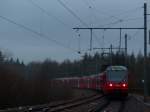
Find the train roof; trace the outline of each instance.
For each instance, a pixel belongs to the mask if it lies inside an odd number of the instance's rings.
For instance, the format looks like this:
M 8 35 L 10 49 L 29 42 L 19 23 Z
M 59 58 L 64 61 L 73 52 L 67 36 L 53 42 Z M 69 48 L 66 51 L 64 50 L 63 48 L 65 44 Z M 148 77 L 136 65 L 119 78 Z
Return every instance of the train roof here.
M 74 79 L 78 79 L 80 77 L 65 77 L 63 78 L 56 78 L 53 80 L 67 80 Z
M 127 68 L 124 66 L 111 66 L 107 67 L 106 71 L 115 70 L 125 70 L 126 72 Z

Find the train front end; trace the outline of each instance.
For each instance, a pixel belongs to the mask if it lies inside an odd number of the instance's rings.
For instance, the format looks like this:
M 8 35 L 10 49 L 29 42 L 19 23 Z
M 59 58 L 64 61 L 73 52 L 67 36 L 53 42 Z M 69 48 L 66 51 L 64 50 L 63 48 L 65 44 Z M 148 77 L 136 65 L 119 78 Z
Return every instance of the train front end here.
M 124 96 L 126 96 L 124 97 L 128 96 L 128 71 L 126 67 L 122 66 L 109 66 L 106 70 L 106 76 L 105 91 L 108 95 L 109 94 L 117 96 L 119 95 Z

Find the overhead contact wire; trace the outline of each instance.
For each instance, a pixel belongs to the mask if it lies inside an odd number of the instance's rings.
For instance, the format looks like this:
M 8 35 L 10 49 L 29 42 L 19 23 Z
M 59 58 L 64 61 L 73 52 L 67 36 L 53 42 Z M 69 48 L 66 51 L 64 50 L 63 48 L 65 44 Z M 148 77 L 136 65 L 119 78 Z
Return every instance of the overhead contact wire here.
M 53 42 L 60 46 L 61 46 L 68 49 L 72 51 L 76 51 L 77 53 L 77 51 L 69 47 L 62 43 L 58 42 L 58 41 L 48 37 L 49 36 L 43 35 L 45 34 L 39 33 L 39 32 L 34 30 L 30 28 L 25 26 L 25 25 L 18 23 L 6 17 L 0 15 L 0 18 L 6 21 L 19 27 L 24 29 L 37 35 L 41 38 L 41 37 L 45 37 L 44 38 Z

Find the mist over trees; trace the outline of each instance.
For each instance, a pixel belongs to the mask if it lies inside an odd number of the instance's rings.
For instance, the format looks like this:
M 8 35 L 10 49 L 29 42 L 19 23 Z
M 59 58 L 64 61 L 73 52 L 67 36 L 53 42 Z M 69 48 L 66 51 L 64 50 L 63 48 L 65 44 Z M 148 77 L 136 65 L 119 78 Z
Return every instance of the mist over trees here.
M 96 53 L 92 56 L 88 54 L 84 55 L 81 60 L 76 60 L 72 61 L 68 60 L 65 60 L 61 63 L 57 63 L 59 62 L 49 59 L 48 59 L 43 62 L 32 62 L 26 65 L 18 59 L 15 60 L 12 58 L 9 59 L 4 57 L 1 51 L 0 53 L 0 104 L 1 108 L 11 107 L 15 106 L 24 105 L 29 105 L 40 104 L 48 102 L 52 99 L 52 93 L 55 91 L 60 92 L 59 90 L 61 90 L 62 92 L 62 88 L 58 87 L 60 89 L 58 90 L 53 90 L 55 89 L 51 87 L 51 79 L 57 78 L 68 77 L 78 77 L 90 75 L 97 74 L 101 72 L 101 65 L 105 64 L 120 65 L 127 65 L 130 74 L 129 77 L 129 83 L 131 88 L 143 88 L 143 82 L 142 84 L 143 76 L 143 62 L 144 58 L 142 54 L 140 52 L 136 57 L 133 53 L 125 58 L 125 57 L 124 53 L 114 53 L 110 56 L 105 56 L 99 53 Z M 147 62 L 148 62 L 148 68 L 150 68 L 150 54 L 149 54 Z M 62 96 L 57 95 L 57 97 L 61 97 L 60 98 L 64 97 L 64 95 Z M 148 76 L 150 73 L 150 69 L 148 69 Z M 67 91 L 71 91 L 67 87 Z M 146 78 L 149 80 L 150 76 Z M 147 83 L 150 84 L 150 81 Z M 149 89 L 150 91 L 150 86 Z

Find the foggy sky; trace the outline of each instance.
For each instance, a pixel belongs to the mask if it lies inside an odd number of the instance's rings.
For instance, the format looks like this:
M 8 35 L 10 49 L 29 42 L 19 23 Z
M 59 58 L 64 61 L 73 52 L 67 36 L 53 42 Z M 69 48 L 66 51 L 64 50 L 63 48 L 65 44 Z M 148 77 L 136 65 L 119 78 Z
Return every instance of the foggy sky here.
M 80 30 L 77 32 L 71 28 L 75 27 L 87 27 L 82 24 L 61 5 L 59 3 L 57 0 L 0 0 L 0 15 L 8 18 L 33 30 L 43 34 L 49 38 L 57 41 L 62 44 L 57 44 L 54 42 L 44 38 L 17 26 L 6 21 L 0 18 L 0 48 L 14 58 L 18 58 L 26 63 L 32 61 L 44 61 L 47 57 L 55 60 L 62 61 L 65 59 L 70 59 L 72 60 L 81 58 L 80 55 L 76 52 L 79 48 L 78 36 L 80 33 L 80 47 L 83 53 L 89 48 L 90 35 L 88 30 Z M 119 19 L 128 20 L 128 21 L 112 25 L 110 27 L 142 27 L 143 25 L 143 8 L 142 8 L 144 1 L 142 0 L 60 0 L 85 22 L 87 23 L 89 27 L 100 27 L 102 26 L 109 27 L 107 24 L 112 23 L 119 20 Z M 109 47 L 111 43 L 116 48 L 119 44 L 119 31 L 115 30 L 105 30 L 107 31 L 99 30 L 95 30 L 93 34 L 97 36 L 93 38 L 93 47 Z M 125 29 L 122 33 L 122 48 L 124 45 L 124 35 L 126 32 L 129 36 L 128 41 L 129 49 L 129 53 L 133 52 L 138 53 L 139 51 L 143 52 L 143 31 L 139 31 L 135 30 L 131 31 Z M 49 13 L 49 16 L 38 8 L 33 5 L 32 1 L 37 4 Z M 140 18 L 135 20 L 134 18 Z M 104 41 L 102 38 L 104 35 Z M 150 17 L 147 19 L 150 20 Z M 136 34 L 134 33 L 139 32 Z M 150 4 L 147 5 L 150 6 Z

